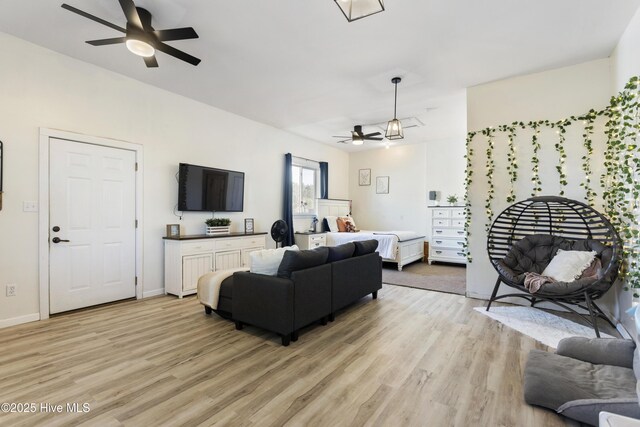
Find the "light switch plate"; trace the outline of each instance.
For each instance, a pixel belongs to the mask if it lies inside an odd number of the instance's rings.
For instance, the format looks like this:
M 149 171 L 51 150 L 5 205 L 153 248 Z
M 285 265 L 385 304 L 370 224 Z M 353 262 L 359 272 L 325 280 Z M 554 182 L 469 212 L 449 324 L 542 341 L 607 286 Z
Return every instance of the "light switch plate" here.
M 23 212 L 38 212 L 38 202 L 34 201 L 23 201 Z

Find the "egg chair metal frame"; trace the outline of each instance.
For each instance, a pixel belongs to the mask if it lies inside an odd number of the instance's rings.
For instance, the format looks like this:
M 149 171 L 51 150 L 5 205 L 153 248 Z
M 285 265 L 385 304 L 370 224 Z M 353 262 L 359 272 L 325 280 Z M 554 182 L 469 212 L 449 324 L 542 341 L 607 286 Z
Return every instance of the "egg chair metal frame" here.
M 542 302 L 548 302 L 578 315 L 594 328 L 597 337 L 600 336 L 597 319 L 602 318 L 615 328 L 615 326 L 594 301 L 603 296 L 617 280 L 623 246 L 619 235 L 608 219 L 591 207 L 581 202 L 557 196 L 539 196 L 520 201 L 510 206 L 497 216 L 490 228 L 487 239 L 487 252 L 492 265 L 499 274 L 486 310 L 489 311 L 492 302 L 506 298 L 522 298 L 530 302 L 531 308 Z M 500 271 L 501 264 L 514 245 L 524 239 L 536 235 L 547 235 L 560 237 L 576 244 L 589 244 L 595 241 L 606 247 L 607 263 L 603 264 L 595 281 L 579 289 L 575 289 L 565 294 L 549 293 L 542 290 L 532 294 L 520 280 L 516 281 L 514 276 L 508 277 Z M 502 283 L 521 292 L 497 295 Z M 585 310 L 588 314 L 580 313 L 575 307 Z

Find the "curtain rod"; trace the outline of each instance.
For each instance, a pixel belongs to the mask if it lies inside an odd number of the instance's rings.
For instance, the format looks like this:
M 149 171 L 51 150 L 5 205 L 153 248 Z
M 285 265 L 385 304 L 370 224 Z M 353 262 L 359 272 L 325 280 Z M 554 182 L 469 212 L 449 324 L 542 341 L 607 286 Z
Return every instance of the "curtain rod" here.
M 292 157 L 293 157 L 304 160 L 313 162 L 320 163 L 320 161 L 316 160 L 314 160 L 306 158 L 299 156 L 293 155 L 292 153 Z

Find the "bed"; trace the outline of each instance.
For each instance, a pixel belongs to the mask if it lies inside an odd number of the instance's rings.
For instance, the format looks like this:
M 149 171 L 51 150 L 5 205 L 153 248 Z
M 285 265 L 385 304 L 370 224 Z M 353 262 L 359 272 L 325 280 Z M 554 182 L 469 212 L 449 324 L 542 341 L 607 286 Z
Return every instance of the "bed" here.
M 348 242 L 374 239 L 379 242 L 377 251 L 385 262 L 389 262 L 396 263 L 399 271 L 406 265 L 410 263 L 424 258 L 424 236 L 411 231 L 389 231 L 361 230 L 355 233 L 326 231 L 326 236 L 327 246 L 335 246 Z M 350 213 L 351 201 L 347 200 L 327 199 L 320 199 L 318 202 L 318 217 L 322 223 L 325 217 L 332 216 L 345 216 Z

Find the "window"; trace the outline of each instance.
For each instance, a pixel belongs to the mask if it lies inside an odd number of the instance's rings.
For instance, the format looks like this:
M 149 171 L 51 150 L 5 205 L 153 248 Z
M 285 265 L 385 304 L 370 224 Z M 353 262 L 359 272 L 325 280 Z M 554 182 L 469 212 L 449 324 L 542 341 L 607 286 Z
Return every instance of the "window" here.
M 316 200 L 319 196 L 319 167 L 317 163 L 300 159 L 294 158 L 292 168 L 293 215 L 313 215 L 317 213 L 316 204 Z

